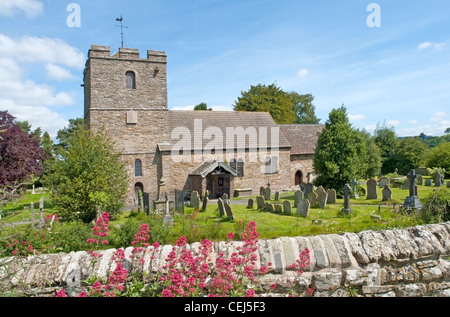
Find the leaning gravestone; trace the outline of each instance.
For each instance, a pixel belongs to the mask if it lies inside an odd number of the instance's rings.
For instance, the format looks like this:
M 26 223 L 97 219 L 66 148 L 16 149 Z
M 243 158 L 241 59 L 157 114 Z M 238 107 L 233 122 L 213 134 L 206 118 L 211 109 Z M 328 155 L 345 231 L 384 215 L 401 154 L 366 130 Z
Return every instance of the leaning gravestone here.
M 329 189 L 327 192 L 328 197 L 327 200 L 327 204 L 334 204 L 336 203 L 336 199 L 337 193 L 336 195 L 336 190 L 332 189 Z
M 224 203 L 225 211 L 228 219 L 230 220 L 234 220 L 234 216 L 232 211 L 231 208 L 230 204 L 226 203 Z
M 441 187 L 442 185 L 442 176 L 438 171 L 435 176 L 435 187 Z
M 283 212 L 284 214 L 288 214 L 291 215 L 292 213 L 292 205 L 290 201 L 284 201 L 283 204 Z
M 383 190 L 382 191 L 382 199 L 383 203 L 384 201 L 388 201 L 392 199 L 392 191 L 389 187 L 389 185 L 385 185 Z
M 220 217 L 223 217 L 225 213 L 225 209 L 223 200 L 220 197 L 218 200 L 218 208 Z
M 247 209 L 253 209 L 254 207 L 254 201 L 253 199 L 249 199 L 248 202 Z
M 426 179 L 425 182 L 425 186 L 432 186 L 432 182 L 431 179 Z
M 299 203 L 297 207 L 296 214 L 301 216 L 302 217 L 306 218 L 309 216 L 310 204 L 309 200 L 305 198 L 299 202 Z
M 367 182 L 367 199 L 378 199 L 377 186 L 377 182 L 373 179 L 369 179 Z
M 385 186 L 390 184 L 390 179 L 386 177 L 381 177 L 379 181 L 379 188 L 384 188 Z
M 317 199 L 319 206 L 321 209 L 325 209 L 327 202 L 328 196 L 327 192 L 323 191 L 319 191 Z
M 294 207 L 297 207 L 299 201 L 304 198 L 304 193 L 301 191 L 296 191 L 294 195 Z
M 344 208 L 341 210 L 343 213 L 348 215 L 352 213 L 352 209 L 350 207 L 350 201 L 352 190 L 352 189 L 349 184 L 346 184 L 343 189 L 344 195 Z
M 264 209 L 265 207 L 265 200 L 263 196 L 257 196 L 256 200 L 257 202 L 257 208 L 260 209 Z
M 315 191 L 312 191 L 310 194 L 309 192 L 308 199 L 310 203 L 310 207 L 313 208 L 314 208 L 317 202 L 318 195 L 317 194 Z
M 195 208 L 199 208 L 200 202 L 199 193 L 197 191 L 193 191 L 191 192 L 190 201 L 191 207 Z

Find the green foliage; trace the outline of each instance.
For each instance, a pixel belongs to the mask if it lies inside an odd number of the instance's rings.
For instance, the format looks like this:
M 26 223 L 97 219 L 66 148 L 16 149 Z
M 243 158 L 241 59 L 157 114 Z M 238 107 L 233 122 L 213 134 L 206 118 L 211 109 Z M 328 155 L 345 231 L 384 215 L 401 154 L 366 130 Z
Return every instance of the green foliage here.
M 426 166 L 430 168 L 440 168 L 445 169 L 447 177 L 448 176 L 450 176 L 450 142 L 446 142 L 448 143 L 443 143 L 436 147 L 430 150 L 427 154 L 427 162 Z
M 376 143 L 373 137 L 368 133 L 362 130 L 361 132 L 366 142 L 367 161 L 367 165 L 366 176 L 367 176 L 372 178 L 381 174 L 382 161 L 381 150 Z
M 203 102 L 199 104 L 194 107 L 194 111 L 212 111 L 212 109 L 208 107 L 206 103 Z
M 92 234 L 92 229 L 90 225 L 78 221 L 74 222 L 66 223 L 55 222 L 50 232 L 47 236 L 47 241 L 48 249 L 53 253 L 57 253 L 61 252 L 66 253 L 88 250 L 90 246 L 85 242 L 90 238 Z
M 320 119 L 316 117 L 315 112 L 315 107 L 313 104 L 314 96 L 310 94 L 301 95 L 293 91 L 289 93 L 292 100 L 294 110 L 296 114 L 296 118 L 295 123 L 300 124 L 320 124 Z
M 405 175 L 412 169 L 420 167 L 424 160 L 424 155 L 427 150 L 427 146 L 423 142 L 418 139 L 414 138 L 405 138 L 399 142 L 395 148 L 395 152 L 393 156 L 394 163 L 400 174 Z
M 73 220 L 80 219 L 87 223 L 94 220 L 97 212 L 108 211 L 111 215 L 117 212 L 123 207 L 128 184 L 127 174 L 124 163 L 120 159 L 120 155 L 114 152 L 112 141 L 103 131 L 95 134 L 85 129 L 77 129 L 66 141 L 67 148 L 61 148 L 61 159 L 56 162 L 54 184 L 55 195 L 54 199 L 60 210 L 59 214 L 66 220 Z
M 420 212 L 420 216 L 422 220 L 426 223 L 438 223 L 450 221 L 450 193 L 443 189 L 438 189 L 433 191 L 431 195 L 422 201 L 423 208 Z
M 315 183 L 326 188 L 333 188 L 340 191 L 345 184 L 355 177 L 362 177 L 367 171 L 368 167 L 367 158 L 366 141 L 362 133 L 352 128 L 348 120 L 346 108 L 343 106 L 337 109 L 334 109 L 330 112 L 328 121 L 326 123 L 325 128 L 318 138 L 318 143 L 315 151 L 314 164 L 314 170 L 319 174 Z
M 381 153 L 382 164 L 381 171 L 382 174 L 386 174 L 394 172 L 395 168 L 396 168 L 394 160 L 394 155 L 396 146 L 399 142 L 393 127 L 387 127 L 384 123 L 383 127 L 378 124 L 374 134 L 374 140 L 380 149 Z

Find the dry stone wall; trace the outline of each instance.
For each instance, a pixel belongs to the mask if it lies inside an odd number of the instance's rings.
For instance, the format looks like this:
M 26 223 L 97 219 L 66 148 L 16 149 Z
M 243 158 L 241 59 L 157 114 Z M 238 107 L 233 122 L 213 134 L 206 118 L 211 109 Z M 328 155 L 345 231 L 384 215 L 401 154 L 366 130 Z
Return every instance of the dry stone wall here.
M 434 224 L 405 229 L 324 235 L 309 237 L 285 237 L 276 239 L 259 241 L 257 267 L 272 263 L 272 269 L 268 274 L 261 276 L 258 282 L 263 290 L 262 296 L 285 296 L 291 292 L 302 294 L 309 288 L 315 289 L 314 297 L 346 297 L 355 296 L 374 297 L 378 296 L 401 297 L 450 297 L 450 223 Z M 57 290 L 63 288 L 70 294 L 75 295 L 83 289 L 82 281 L 93 275 L 105 277 L 116 267 L 112 257 L 116 250 L 106 250 L 99 262 L 93 262 L 93 258 L 86 252 L 75 252 L 68 254 L 56 254 L 25 258 L 8 258 L 0 259 L 0 289 L 28 286 L 25 294 L 29 296 L 53 296 Z M 139 267 L 133 265 L 129 261 L 126 268 L 132 271 L 161 272 L 166 257 L 172 249 L 172 245 L 160 246 L 158 253 L 150 246 L 146 252 L 145 263 Z M 307 248 L 310 250 L 311 262 L 299 278 L 289 266 L 295 262 L 302 251 Z M 215 252 L 231 247 L 224 242 L 215 243 Z M 132 248 L 127 248 L 124 253 L 129 260 Z M 193 243 L 189 247 L 196 248 L 198 244 Z M 235 242 L 234 248 L 241 243 Z

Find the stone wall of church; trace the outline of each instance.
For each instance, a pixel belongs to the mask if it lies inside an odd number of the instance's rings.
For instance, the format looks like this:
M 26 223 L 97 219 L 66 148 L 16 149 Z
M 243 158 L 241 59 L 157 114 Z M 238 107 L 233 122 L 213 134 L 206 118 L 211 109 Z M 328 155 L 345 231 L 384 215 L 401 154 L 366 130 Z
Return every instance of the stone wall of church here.
M 314 169 L 313 165 L 314 155 L 292 155 L 290 158 L 290 164 L 291 174 L 290 176 L 291 186 L 295 186 L 295 175 L 298 170 L 303 174 L 303 183 L 308 183 L 308 174 L 310 174 L 310 178 L 309 180 L 311 183 L 314 179 Z

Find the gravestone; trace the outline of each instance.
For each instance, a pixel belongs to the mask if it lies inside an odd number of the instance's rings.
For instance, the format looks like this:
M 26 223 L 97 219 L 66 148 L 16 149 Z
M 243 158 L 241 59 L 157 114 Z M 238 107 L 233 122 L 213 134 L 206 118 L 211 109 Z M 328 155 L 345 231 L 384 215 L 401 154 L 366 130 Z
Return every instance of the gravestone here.
M 409 189 L 410 185 L 410 180 L 408 179 L 406 179 L 403 183 L 401 188 L 407 190 Z
M 197 191 L 192 191 L 191 194 L 190 199 L 190 203 L 191 207 L 195 208 L 199 208 L 200 201 L 199 194 Z
M 298 202 L 302 199 L 304 198 L 304 193 L 301 191 L 296 191 L 294 195 L 294 207 L 296 208 L 298 206 Z
M 205 193 L 204 198 L 203 196 L 202 208 L 202 212 L 205 212 L 207 207 L 208 199 L 209 201 L 208 195 L 209 197 L 209 192 L 208 189 Z
M 319 206 L 321 209 L 325 209 L 327 202 L 328 196 L 327 192 L 323 191 L 319 191 L 317 199 Z
M 415 184 L 417 176 L 414 169 L 413 169 L 409 172 L 408 177 L 408 178 L 410 182 L 409 195 L 410 196 L 406 197 L 403 207 L 407 209 L 409 208 L 416 209 L 420 209 L 423 207 L 422 206 L 417 195 L 416 185 Z
M 296 214 L 302 217 L 307 218 L 309 215 L 310 207 L 310 203 L 308 199 L 305 198 L 301 200 L 300 201 L 297 207 Z
M 218 200 L 218 208 L 220 217 L 223 217 L 225 213 L 225 209 L 223 200 L 220 197 Z
M 256 200 L 257 202 L 257 208 L 260 209 L 264 209 L 265 207 L 265 200 L 263 196 L 257 196 Z
M 304 192 L 304 196 L 307 197 L 308 197 L 310 193 L 314 191 L 314 185 L 310 183 L 307 183 L 305 186 Z
M 425 186 L 432 186 L 432 182 L 431 179 L 426 179 L 425 182 Z
M 224 203 L 224 206 L 227 217 L 230 220 L 234 220 L 234 216 L 230 205 L 229 203 Z
M 358 182 L 356 178 L 354 178 L 351 183 L 352 187 L 352 196 L 350 197 L 357 199 L 359 198 L 359 195 L 357 193 L 357 188 Z
M 389 185 L 385 185 L 383 190 L 382 191 L 382 199 L 383 203 L 384 201 L 388 201 L 392 199 L 392 191 L 389 187 Z
M 265 189 L 265 193 L 264 197 L 266 200 L 270 200 L 271 198 L 271 191 L 270 184 L 267 185 L 269 186 Z
M 35 217 L 34 208 L 34 203 L 32 203 L 34 202 L 30 203 L 31 220 L 31 225 L 34 230 L 35 227 L 35 220 L 34 215 Z
M 230 203 L 229 199 L 228 194 L 224 193 L 222 196 L 222 199 L 224 203 L 226 203 L 230 204 Z
M 40 215 L 40 219 L 37 228 L 39 229 L 43 229 L 45 226 L 44 209 L 44 201 L 42 197 L 39 202 Z
M 327 200 L 327 204 L 335 204 L 336 202 L 336 190 L 332 189 L 329 189 L 327 192 L 328 197 Z
M 280 193 L 277 191 L 275 194 L 275 201 L 279 201 L 280 197 Z
M 283 212 L 282 207 L 282 205 L 280 204 L 276 204 L 275 203 L 274 208 L 275 213 L 281 213 Z
M 350 215 L 352 212 L 352 210 L 350 206 L 350 201 L 352 190 L 352 189 L 349 184 L 347 184 L 343 187 L 344 199 L 344 207 L 341 211 L 345 214 Z
M 248 202 L 247 209 L 253 209 L 254 207 L 254 201 L 253 199 L 249 199 Z
M 390 184 L 390 179 L 386 177 L 381 177 L 379 181 L 379 188 L 384 188 L 385 186 Z
M 270 212 L 274 212 L 275 210 L 273 204 L 269 203 L 266 203 L 265 206 L 265 210 L 269 211 Z
M 367 199 L 378 199 L 377 187 L 377 183 L 376 180 L 372 179 L 369 179 L 367 182 Z
M 313 191 L 309 193 L 308 198 L 308 199 L 310 203 L 310 208 L 314 208 L 317 203 L 317 200 L 318 196 L 316 192 L 314 191 Z
M 266 189 L 264 187 L 260 187 L 260 196 L 263 196 L 264 198 L 265 194 Z
M 447 181 L 447 188 L 450 188 L 450 181 Z
M 438 171 L 435 176 L 435 187 L 441 187 L 442 185 L 442 176 Z
M 163 221 L 163 222 L 165 226 L 169 226 L 173 225 L 174 221 L 172 216 L 170 214 L 170 202 L 168 197 L 166 194 L 165 199 L 165 215 Z
M 288 214 L 291 215 L 292 213 L 292 205 L 290 201 L 284 201 L 283 204 L 283 212 L 284 214 Z
M 423 185 L 423 176 L 420 174 L 418 174 L 417 177 L 417 185 Z

